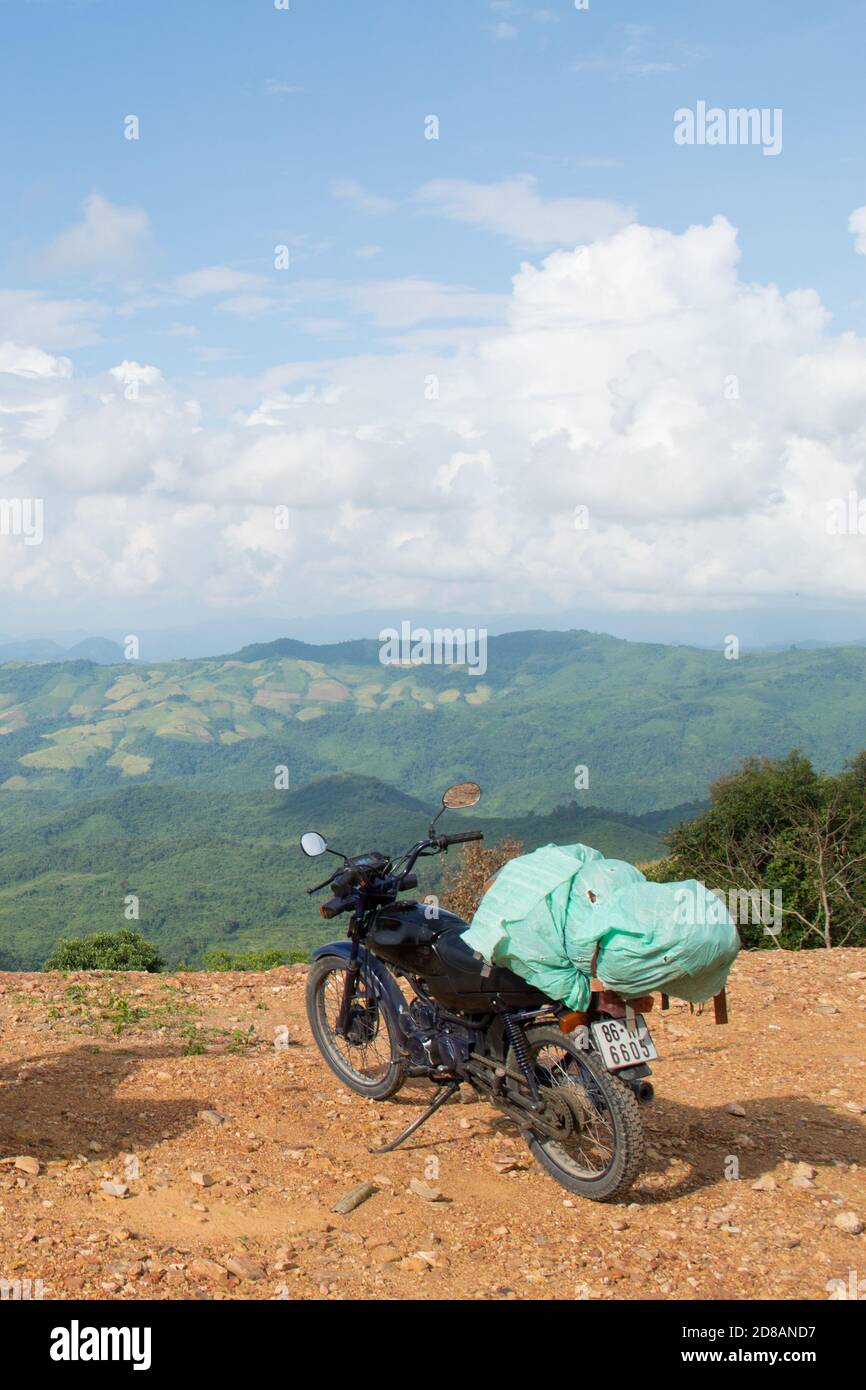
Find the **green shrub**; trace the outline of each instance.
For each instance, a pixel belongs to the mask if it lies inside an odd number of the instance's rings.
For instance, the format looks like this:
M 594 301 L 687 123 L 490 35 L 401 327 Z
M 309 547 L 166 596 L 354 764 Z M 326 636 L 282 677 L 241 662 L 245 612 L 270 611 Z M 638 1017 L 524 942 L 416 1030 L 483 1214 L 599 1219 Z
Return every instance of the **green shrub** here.
M 164 966 L 156 945 L 145 940 L 138 932 L 125 928 L 114 932 L 95 933 L 81 938 L 63 938 L 56 943 L 53 955 L 43 964 L 43 971 L 105 970 L 157 972 Z
M 282 951 L 274 949 L 260 952 L 252 951 L 233 953 L 223 950 L 208 951 L 204 957 L 204 970 L 209 971 L 227 972 L 232 971 L 246 972 L 271 970 L 283 966 L 309 962 L 309 953 L 301 950 Z

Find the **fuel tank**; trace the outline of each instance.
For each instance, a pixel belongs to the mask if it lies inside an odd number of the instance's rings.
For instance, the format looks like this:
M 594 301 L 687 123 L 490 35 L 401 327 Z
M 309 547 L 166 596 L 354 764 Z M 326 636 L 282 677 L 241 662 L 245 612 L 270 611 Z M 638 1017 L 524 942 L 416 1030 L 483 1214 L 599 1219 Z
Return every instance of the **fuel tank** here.
M 490 965 L 466 945 L 462 935 L 469 925 L 455 914 L 439 909 L 435 912 L 425 904 L 399 902 L 379 911 L 365 943 L 371 952 L 406 973 L 423 977 L 433 998 L 445 1008 L 471 1013 L 487 1013 L 542 1006 L 550 1000 L 509 970 Z

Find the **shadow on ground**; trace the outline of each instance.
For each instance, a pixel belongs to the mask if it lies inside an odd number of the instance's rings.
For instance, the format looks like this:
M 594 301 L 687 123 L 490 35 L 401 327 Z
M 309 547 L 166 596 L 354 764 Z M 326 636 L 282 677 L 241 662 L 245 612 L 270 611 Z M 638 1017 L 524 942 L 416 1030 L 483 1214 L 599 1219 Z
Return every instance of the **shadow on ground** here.
M 100 1156 L 142 1148 L 165 1138 L 173 1138 L 192 1127 L 200 1110 L 211 1107 L 211 1097 L 161 1098 L 157 1095 L 119 1099 L 116 1090 L 143 1065 L 183 1056 L 181 1047 L 129 1047 L 114 1049 L 85 1045 L 68 1050 L 21 1058 L 0 1067 L 0 1156 L 31 1154 L 44 1162 L 79 1155 L 94 1156 L 87 1148 L 91 1141 L 101 1144 Z

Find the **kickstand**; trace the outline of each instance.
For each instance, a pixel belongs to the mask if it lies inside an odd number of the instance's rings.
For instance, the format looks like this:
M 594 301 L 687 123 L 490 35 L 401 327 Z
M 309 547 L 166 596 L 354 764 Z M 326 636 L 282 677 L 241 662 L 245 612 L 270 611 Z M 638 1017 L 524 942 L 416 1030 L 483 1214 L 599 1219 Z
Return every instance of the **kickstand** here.
M 424 1112 L 404 1129 L 393 1141 L 379 1148 L 371 1148 L 369 1152 L 375 1154 L 385 1154 L 393 1151 L 415 1132 L 453 1095 L 460 1089 L 460 1082 L 455 1080 L 442 1088 Z

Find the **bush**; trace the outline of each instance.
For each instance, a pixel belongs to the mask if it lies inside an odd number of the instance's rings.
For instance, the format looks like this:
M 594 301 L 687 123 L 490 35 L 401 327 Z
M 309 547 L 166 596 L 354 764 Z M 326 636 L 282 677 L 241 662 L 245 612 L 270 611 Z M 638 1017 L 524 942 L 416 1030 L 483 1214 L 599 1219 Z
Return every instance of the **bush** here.
M 155 973 L 162 969 L 163 962 L 155 945 L 145 940 L 138 932 L 125 928 L 115 932 L 97 933 L 78 938 L 62 938 L 56 943 L 53 955 L 44 963 L 42 970 L 49 971 L 109 970 L 118 971 L 140 971 Z
M 283 951 L 274 949 L 260 952 L 252 951 L 233 953 L 223 950 L 210 951 L 204 955 L 204 970 L 209 971 L 226 972 L 233 971 L 246 972 L 271 970 L 282 966 L 309 963 L 309 953 L 302 950 Z

